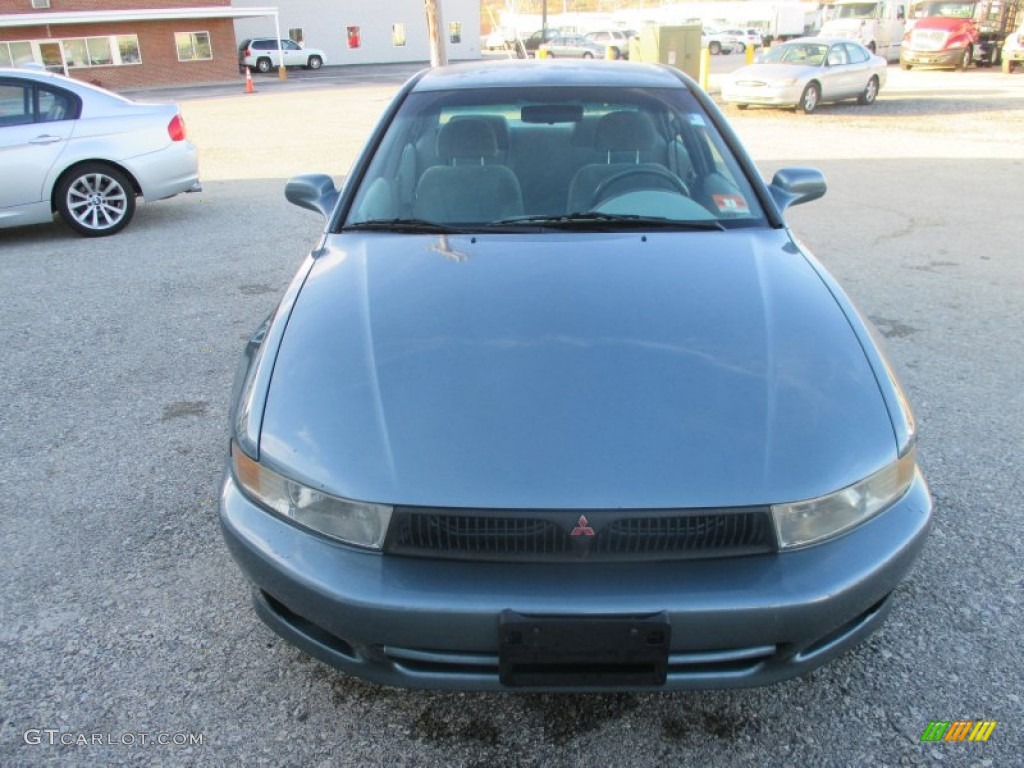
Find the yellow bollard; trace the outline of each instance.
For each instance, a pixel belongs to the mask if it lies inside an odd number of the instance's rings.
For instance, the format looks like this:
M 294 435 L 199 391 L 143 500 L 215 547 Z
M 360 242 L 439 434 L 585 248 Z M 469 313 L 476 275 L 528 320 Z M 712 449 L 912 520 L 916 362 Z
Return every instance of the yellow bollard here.
M 709 82 L 711 55 L 709 49 L 705 47 L 701 49 L 700 60 L 699 83 L 702 89 L 707 93 Z
M 543 59 L 547 58 L 548 51 L 546 49 L 538 48 L 536 55 L 536 58 Z
M 278 73 L 279 80 L 283 81 L 287 80 L 286 68 L 283 64 L 279 66 Z
M 755 47 L 751 44 L 747 44 L 745 51 L 745 60 L 747 65 L 751 65 L 753 63 L 755 52 Z
M 604 59 L 608 60 L 616 60 L 616 57 L 613 45 L 607 45 L 606 47 Z

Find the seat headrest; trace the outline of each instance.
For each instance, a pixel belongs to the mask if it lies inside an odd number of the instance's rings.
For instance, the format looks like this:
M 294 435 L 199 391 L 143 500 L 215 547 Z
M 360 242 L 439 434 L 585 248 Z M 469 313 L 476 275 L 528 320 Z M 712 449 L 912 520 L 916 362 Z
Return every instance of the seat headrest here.
M 595 147 L 599 150 L 607 152 L 634 151 L 649 150 L 654 147 L 656 138 L 653 124 L 647 114 L 630 111 L 617 111 L 603 116 L 598 123 L 595 132 Z
M 460 158 L 492 158 L 498 154 L 497 140 L 493 129 L 485 120 L 467 117 L 449 121 L 442 126 L 437 138 L 437 155 L 446 160 Z

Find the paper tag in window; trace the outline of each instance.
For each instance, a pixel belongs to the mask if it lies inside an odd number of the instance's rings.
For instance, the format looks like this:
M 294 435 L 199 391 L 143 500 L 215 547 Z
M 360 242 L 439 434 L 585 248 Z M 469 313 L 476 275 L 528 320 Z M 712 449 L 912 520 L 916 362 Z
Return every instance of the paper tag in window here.
M 739 195 L 717 194 L 712 196 L 714 202 L 720 212 L 734 215 L 749 213 L 749 208 L 744 198 Z

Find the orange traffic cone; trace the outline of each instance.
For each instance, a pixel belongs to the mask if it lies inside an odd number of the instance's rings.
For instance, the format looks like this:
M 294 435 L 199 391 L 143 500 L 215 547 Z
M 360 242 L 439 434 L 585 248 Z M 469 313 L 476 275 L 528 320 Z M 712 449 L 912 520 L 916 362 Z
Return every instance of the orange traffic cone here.
M 246 74 L 245 93 L 247 94 L 254 93 L 255 91 L 250 69 L 246 66 Z

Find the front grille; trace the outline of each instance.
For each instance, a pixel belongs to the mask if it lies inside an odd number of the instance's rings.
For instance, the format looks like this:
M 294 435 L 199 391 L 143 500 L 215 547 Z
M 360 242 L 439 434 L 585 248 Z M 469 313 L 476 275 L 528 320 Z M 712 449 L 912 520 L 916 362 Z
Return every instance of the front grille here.
M 543 561 L 550 562 L 664 560 L 735 556 L 771 552 L 777 548 L 768 508 L 750 508 L 715 510 L 480 510 L 395 507 L 385 548 L 387 553 L 411 556 L 488 561 Z

